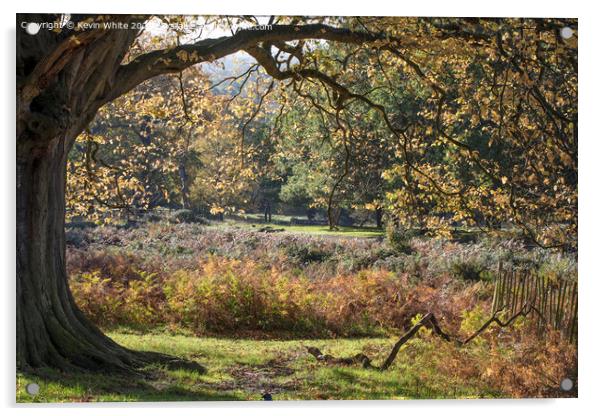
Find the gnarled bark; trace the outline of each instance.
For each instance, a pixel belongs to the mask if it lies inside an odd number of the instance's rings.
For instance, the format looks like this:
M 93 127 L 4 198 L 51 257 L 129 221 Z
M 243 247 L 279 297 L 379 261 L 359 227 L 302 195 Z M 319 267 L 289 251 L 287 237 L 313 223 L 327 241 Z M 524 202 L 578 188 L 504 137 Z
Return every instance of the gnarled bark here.
M 109 371 L 115 370 L 128 372 L 147 363 L 157 361 L 172 365 L 187 365 L 203 372 L 203 367 L 160 354 L 134 352 L 118 345 L 95 327 L 78 309 L 69 290 L 65 264 L 65 235 L 64 231 L 65 201 L 66 157 L 74 139 L 73 131 L 59 129 L 59 133 L 50 137 L 40 132 L 36 134 L 28 128 L 21 132 L 22 142 L 32 144 L 18 149 L 17 161 L 17 366 L 22 369 L 49 366 L 63 370 L 86 369 Z

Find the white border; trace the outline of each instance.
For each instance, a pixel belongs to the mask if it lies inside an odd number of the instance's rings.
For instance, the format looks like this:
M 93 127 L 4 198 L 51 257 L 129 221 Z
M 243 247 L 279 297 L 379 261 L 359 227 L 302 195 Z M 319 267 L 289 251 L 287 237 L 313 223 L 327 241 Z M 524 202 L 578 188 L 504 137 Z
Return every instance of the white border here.
M 599 138 L 601 129 L 600 46 L 601 17 L 592 2 L 566 1 L 529 2 L 525 0 L 470 1 L 466 0 L 404 2 L 400 0 L 338 1 L 315 0 L 287 1 L 247 0 L 203 2 L 199 0 L 183 2 L 142 0 L 105 0 L 98 2 L 84 2 L 80 0 L 62 0 L 39 2 L 31 0 L 11 1 L 2 1 L 3 60 L 2 69 L 2 124 L 4 135 L 1 140 L 3 161 L 0 176 L 5 197 L 0 206 L 4 237 L 1 251 L 3 270 L 2 307 L 5 332 L 0 346 L 3 363 L 0 389 L 3 405 L 9 407 L 9 413 L 35 413 L 49 415 L 91 414 L 122 414 L 126 408 L 129 414 L 163 415 L 166 407 L 183 414 L 289 414 L 296 415 L 341 413 L 362 415 L 376 411 L 379 415 L 407 413 L 459 415 L 507 415 L 511 413 L 541 413 L 546 415 L 589 414 L 599 403 L 601 382 L 599 350 L 601 345 L 598 299 L 601 293 L 601 269 L 602 231 L 600 226 L 602 178 L 598 167 L 602 162 L 602 149 Z M 71 405 L 15 406 L 14 344 L 15 250 L 15 95 L 15 12 L 54 12 L 74 13 L 256 14 L 354 15 L 449 16 L 579 17 L 579 87 L 580 119 L 579 232 L 580 316 L 579 351 L 579 399 L 551 400 L 502 400 L 379 402 L 271 402 L 216 403 L 212 402 L 190 403 Z

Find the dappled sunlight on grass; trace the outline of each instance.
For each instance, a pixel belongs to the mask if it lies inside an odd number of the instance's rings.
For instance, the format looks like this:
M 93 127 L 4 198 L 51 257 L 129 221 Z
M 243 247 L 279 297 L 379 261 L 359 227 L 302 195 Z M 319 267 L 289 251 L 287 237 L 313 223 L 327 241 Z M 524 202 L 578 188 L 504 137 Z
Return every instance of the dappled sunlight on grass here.
M 190 370 L 169 370 L 156 365 L 145 368 L 140 376 L 129 376 L 94 374 L 65 374 L 50 370 L 41 370 L 33 374 L 19 374 L 17 386 L 17 402 L 143 401 L 260 400 L 263 393 L 269 392 L 275 400 L 457 398 L 546 396 L 545 390 L 527 390 L 546 382 L 532 379 L 546 365 L 553 369 L 554 365 L 549 360 L 556 352 L 548 345 L 543 345 L 535 354 L 543 363 L 516 360 L 514 348 L 508 349 L 512 344 L 489 347 L 482 344 L 475 344 L 462 348 L 431 336 L 429 331 L 425 331 L 404 346 L 394 364 L 386 372 L 352 366 L 326 365 L 315 360 L 306 350 L 306 346 L 316 346 L 326 353 L 336 356 L 350 356 L 360 352 L 366 353 L 377 363 L 383 362 L 396 338 L 318 339 L 289 341 L 206 338 L 165 334 L 141 335 L 110 332 L 109 336 L 122 345 L 137 350 L 157 351 L 196 361 L 207 368 L 207 374 L 200 374 Z M 504 379 L 492 372 L 494 368 L 503 367 L 506 373 L 510 370 L 505 363 L 512 364 L 516 385 L 505 388 Z M 40 394 L 33 397 L 25 393 L 25 385 L 33 381 L 40 385 Z M 523 355 L 535 345 L 527 341 L 519 349 Z M 556 355 L 558 363 L 571 353 Z M 521 380 L 521 374 L 531 374 L 531 380 Z M 488 367 L 491 378 L 482 373 Z M 559 395 L 553 385 L 550 394 Z

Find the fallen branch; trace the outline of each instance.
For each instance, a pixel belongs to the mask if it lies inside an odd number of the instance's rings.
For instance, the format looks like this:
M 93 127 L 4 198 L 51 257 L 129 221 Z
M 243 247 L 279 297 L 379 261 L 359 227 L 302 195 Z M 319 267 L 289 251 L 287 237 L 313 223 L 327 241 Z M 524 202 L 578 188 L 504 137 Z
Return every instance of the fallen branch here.
M 363 368 L 376 368 L 371 364 L 371 360 L 364 354 L 360 353 L 352 357 L 344 358 L 336 358 L 331 355 L 327 355 L 323 354 L 318 348 L 314 347 L 307 347 L 308 352 L 312 355 L 319 361 L 324 362 L 328 364 L 339 365 L 346 365 L 361 364 Z
M 402 346 L 415 336 L 422 327 L 427 327 L 433 330 L 436 335 L 448 342 L 454 342 L 459 346 L 464 346 L 479 336 L 490 326 L 494 323 L 501 327 L 505 327 L 509 326 L 517 320 L 520 316 L 526 317 L 532 312 L 542 315 L 532 303 L 526 303 L 518 312 L 513 315 L 505 322 L 499 319 L 499 315 L 503 309 L 497 310 L 480 328 L 467 338 L 463 340 L 451 336 L 443 331 L 433 313 L 429 312 L 418 322 L 404 334 L 400 338 L 394 345 L 386 360 L 379 366 L 374 366 L 371 359 L 366 355 L 361 353 L 351 357 L 343 358 L 338 358 L 327 354 L 323 354 L 317 347 L 307 347 L 307 351 L 319 361 L 332 365 L 348 365 L 361 364 L 363 368 L 367 368 L 376 369 L 382 371 L 386 370 L 392 365 Z

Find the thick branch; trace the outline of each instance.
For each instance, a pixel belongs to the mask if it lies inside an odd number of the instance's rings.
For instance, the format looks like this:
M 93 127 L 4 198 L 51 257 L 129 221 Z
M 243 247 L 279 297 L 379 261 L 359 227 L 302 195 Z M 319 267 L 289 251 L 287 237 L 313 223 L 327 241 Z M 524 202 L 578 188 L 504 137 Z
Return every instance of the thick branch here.
M 183 45 L 169 49 L 153 51 L 140 56 L 128 64 L 122 66 L 117 73 L 115 87 L 107 101 L 109 101 L 125 93 L 147 79 L 161 74 L 177 72 L 196 64 L 216 60 L 236 52 L 253 47 L 263 42 L 282 42 L 307 39 L 317 39 L 356 44 L 385 40 L 385 35 L 354 31 L 322 24 L 309 24 L 307 25 L 272 25 L 270 30 L 240 30 L 235 35 L 211 39 L 203 39 L 193 44 Z

